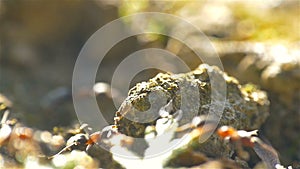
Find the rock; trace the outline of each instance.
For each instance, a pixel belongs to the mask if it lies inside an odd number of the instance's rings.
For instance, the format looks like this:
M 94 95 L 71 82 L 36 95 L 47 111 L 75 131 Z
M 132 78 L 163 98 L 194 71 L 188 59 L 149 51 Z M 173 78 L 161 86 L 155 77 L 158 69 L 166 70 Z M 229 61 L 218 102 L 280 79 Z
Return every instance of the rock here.
M 291 164 L 293 160 L 296 164 L 300 159 L 300 154 L 298 150 L 300 149 L 299 125 L 300 121 L 299 115 L 300 111 L 300 107 L 298 103 L 300 102 L 300 56 L 299 43 L 279 44 L 254 43 L 240 42 L 225 42 L 223 43 L 219 43 L 216 47 L 226 70 L 243 82 L 251 82 L 261 86 L 261 88 L 267 91 L 270 99 L 270 111 L 272 114 L 266 123 L 263 127 L 263 134 L 271 141 L 273 145 L 281 154 L 283 163 L 287 165 Z
M 222 80 L 226 82 L 225 86 L 227 90 L 225 104 L 222 116 L 218 125 L 229 125 L 239 129 L 249 130 L 258 129 L 269 115 L 269 102 L 266 93 L 257 89 L 254 84 L 240 85 L 238 81 L 234 78 L 229 76 L 216 67 L 203 64 L 196 69 L 190 72 L 182 74 L 171 74 L 161 73 L 148 81 L 136 84 L 129 92 L 128 96 L 121 106 L 117 115 L 122 117 L 118 122 L 120 132 L 133 137 L 143 137 L 146 126 L 154 124 L 158 117 L 159 108 L 166 105 L 171 99 L 173 103 L 171 113 L 173 113 L 180 109 L 183 113 L 183 116 L 179 123 L 181 125 L 191 122 L 193 117 L 199 115 L 207 115 L 211 106 L 212 108 L 212 115 L 217 116 L 217 111 L 211 103 L 211 99 L 212 87 L 211 83 L 216 80 Z M 232 150 L 229 146 L 224 144 L 217 136 L 213 135 L 205 143 L 201 144 L 197 142 L 192 142 L 188 145 L 195 150 L 204 152 L 207 156 L 231 156 Z M 217 100 L 221 100 L 222 92 L 222 87 L 219 83 L 215 91 L 217 96 Z M 216 104 L 222 104 L 220 101 Z M 198 104 L 195 100 L 199 100 Z M 198 96 L 201 100 L 197 99 Z
M 224 66 L 227 71 L 235 76 L 242 81 L 252 82 L 258 84 L 263 88 L 269 91 L 279 94 L 281 101 L 287 103 L 291 102 L 291 100 L 296 91 L 300 91 L 300 50 L 298 49 L 299 43 L 290 44 L 286 45 L 278 44 L 272 45 L 264 43 L 238 42 L 223 42 L 221 43 L 216 43 L 215 45 L 220 56 L 223 62 Z M 287 80 L 291 83 L 286 83 Z M 232 66 L 237 65 L 239 66 Z

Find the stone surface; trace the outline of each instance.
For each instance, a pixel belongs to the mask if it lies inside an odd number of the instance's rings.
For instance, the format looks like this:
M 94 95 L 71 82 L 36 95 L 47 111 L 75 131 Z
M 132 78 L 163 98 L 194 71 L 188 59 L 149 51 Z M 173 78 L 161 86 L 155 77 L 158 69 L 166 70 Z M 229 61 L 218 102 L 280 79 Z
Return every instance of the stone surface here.
M 226 71 L 238 78 L 240 81 L 247 82 L 251 82 L 262 87 L 261 88 L 267 91 L 270 99 L 270 111 L 271 115 L 264 125 L 262 132 L 271 142 L 274 147 L 280 152 L 281 158 L 286 165 L 293 163 L 299 165 L 300 155 L 299 151 L 300 147 L 299 125 L 300 121 L 300 108 L 299 104 L 300 98 L 300 57 L 299 42 L 284 44 L 249 43 L 241 42 L 224 42 L 216 45 L 224 65 Z
M 269 102 L 266 93 L 256 88 L 255 85 L 240 85 L 238 81 L 234 78 L 229 76 L 216 67 L 203 64 L 196 69 L 190 72 L 183 74 L 165 74 L 161 73 L 146 82 L 139 83 L 130 90 L 127 98 L 123 103 L 119 110 L 122 118 L 119 122 L 119 131 L 127 135 L 137 137 L 143 137 L 146 126 L 154 124 L 160 108 L 168 103 L 172 99 L 174 103 L 171 112 L 175 112 L 179 109 L 183 111 L 183 117 L 178 123 L 182 125 L 191 122 L 192 118 L 197 115 L 203 115 L 208 114 L 211 104 L 211 81 L 217 78 L 222 78 L 226 83 L 226 89 L 227 89 L 225 105 L 222 116 L 218 125 L 229 125 L 239 129 L 249 130 L 258 129 L 269 115 Z M 208 141 L 202 144 L 191 142 L 189 146 L 198 151 L 199 150 L 210 156 L 231 156 L 232 150 L 229 146 L 220 141 L 218 137 L 213 135 Z M 134 117 L 143 117 L 143 120 L 149 118 L 149 121 L 141 123 L 136 120 L 140 120 Z M 218 86 L 216 90 L 217 95 L 221 96 L 222 91 L 219 90 L 223 87 Z M 217 115 L 217 110 L 212 107 L 212 114 Z M 199 103 L 195 103 L 196 97 L 200 97 Z M 186 104 L 181 106 L 181 101 Z M 182 94 L 180 91 L 184 91 Z

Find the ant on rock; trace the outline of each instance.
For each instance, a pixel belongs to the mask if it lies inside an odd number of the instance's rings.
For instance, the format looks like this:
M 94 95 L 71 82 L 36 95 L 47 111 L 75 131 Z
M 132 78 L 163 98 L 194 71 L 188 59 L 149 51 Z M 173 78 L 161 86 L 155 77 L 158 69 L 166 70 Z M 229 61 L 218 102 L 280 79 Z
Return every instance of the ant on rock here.
M 237 146 L 238 152 L 237 150 L 238 155 L 244 158 L 249 158 L 249 157 L 248 153 L 243 150 L 241 146 L 251 147 L 267 166 L 269 169 L 278 168 L 283 168 L 285 167 L 281 166 L 277 151 L 271 146 L 263 142 L 258 136 L 258 130 L 249 131 L 240 130 L 236 130 L 235 128 L 228 126 L 222 126 L 217 130 L 217 134 L 223 139 L 235 144 Z M 288 169 L 291 169 L 291 167 L 288 167 Z

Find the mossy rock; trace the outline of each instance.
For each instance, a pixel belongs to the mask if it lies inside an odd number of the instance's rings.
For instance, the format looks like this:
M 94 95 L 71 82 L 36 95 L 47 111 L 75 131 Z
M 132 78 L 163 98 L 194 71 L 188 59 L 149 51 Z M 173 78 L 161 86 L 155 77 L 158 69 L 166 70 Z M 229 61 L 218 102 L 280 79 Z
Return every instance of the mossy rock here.
M 240 85 L 238 81 L 234 78 L 229 76 L 218 68 L 214 66 L 210 66 L 206 64 L 201 64 L 198 68 L 190 72 L 181 74 L 161 73 L 146 82 L 139 83 L 130 90 L 128 96 L 121 106 L 116 116 L 122 116 L 118 123 L 120 132 L 130 136 L 143 138 L 146 126 L 154 124 L 159 117 L 159 110 L 171 100 L 173 101 L 171 113 L 173 113 L 180 109 L 184 113 L 179 123 L 181 125 L 188 123 L 197 115 L 207 115 L 212 105 L 211 100 L 212 87 L 211 82 L 216 79 L 221 79 L 226 82 L 223 87 L 221 84 L 217 84 L 216 95 L 221 97 L 222 89 L 227 89 L 223 113 L 218 125 L 229 125 L 238 129 L 249 130 L 258 129 L 269 115 L 269 102 L 266 93 L 260 90 L 254 85 L 249 84 L 244 86 Z M 230 148 L 213 135 L 210 139 L 203 144 L 194 146 L 195 150 L 200 150 L 211 156 L 230 156 L 232 152 Z M 212 108 L 212 114 L 217 113 L 217 109 Z M 200 102 L 195 103 L 196 99 Z

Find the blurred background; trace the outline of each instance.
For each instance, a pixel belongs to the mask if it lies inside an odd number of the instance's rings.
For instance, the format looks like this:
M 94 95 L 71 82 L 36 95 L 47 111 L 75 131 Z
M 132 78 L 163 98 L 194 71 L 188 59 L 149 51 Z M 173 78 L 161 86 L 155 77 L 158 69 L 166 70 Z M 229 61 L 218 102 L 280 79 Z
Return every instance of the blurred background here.
M 216 49 L 222 61 L 225 71 L 229 74 L 236 77 L 241 83 L 254 83 L 262 89 L 267 91 L 271 102 L 270 115 L 262 130 L 263 135 L 270 140 L 273 146 L 279 151 L 284 164 L 296 163 L 300 161 L 300 105 L 300 1 L 296 0 L 236 1 L 154 1 L 150 0 L 130 1 L 116 1 L 50 0 L 42 1 L 2 0 L 0 4 L 0 92 L 9 98 L 13 103 L 14 116 L 26 124 L 35 128 L 51 130 L 55 126 L 70 126 L 77 121 L 70 94 L 73 68 L 79 53 L 84 44 L 92 34 L 104 25 L 120 17 L 140 12 L 160 12 L 172 14 L 179 16 L 195 25 L 207 35 Z M 131 37 L 122 41 L 112 48 L 106 56 L 99 67 L 96 81 L 110 83 L 114 71 L 120 62 L 130 54 L 136 51 L 151 47 L 165 49 L 179 56 L 192 70 L 202 62 L 188 47 L 176 40 L 165 36 L 148 34 Z M 123 23 L 128 31 L 136 29 L 140 24 L 145 24 L 154 30 L 177 33 L 170 27 L 166 27 L 158 21 L 149 21 L 146 17 L 138 20 L 130 20 Z M 112 123 L 113 117 L 116 110 L 111 99 L 101 94 L 98 98 L 99 106 L 108 122 Z M 160 70 L 151 69 L 140 72 L 132 81 L 131 85 L 148 79 L 156 75 Z M 206 53 L 204 44 L 196 41 L 196 45 Z M 173 67 L 166 61 L 160 60 L 158 64 Z M 190 34 L 188 38 L 196 35 Z

